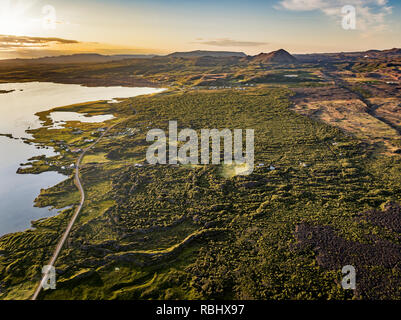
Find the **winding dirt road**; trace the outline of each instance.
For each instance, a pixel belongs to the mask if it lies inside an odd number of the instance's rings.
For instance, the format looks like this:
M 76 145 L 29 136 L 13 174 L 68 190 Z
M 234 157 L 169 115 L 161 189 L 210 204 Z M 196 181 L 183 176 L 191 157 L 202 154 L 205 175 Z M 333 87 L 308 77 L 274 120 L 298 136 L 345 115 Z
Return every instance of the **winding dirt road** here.
M 67 238 L 81 210 L 85 201 L 85 193 L 83 188 L 79 177 L 79 173 L 80 165 L 85 154 L 97 144 L 110 130 L 118 124 L 118 122 L 106 129 L 98 139 L 92 144 L 88 147 L 83 150 L 76 162 L 74 182 L 78 189 L 80 193 L 81 198 L 80 202 L 73 215 L 63 235 L 59 241 L 51 258 L 47 265 L 54 267 L 56 261 Z M 44 285 L 48 280 L 50 270 L 44 274 L 33 295 L 31 300 L 36 300 Z

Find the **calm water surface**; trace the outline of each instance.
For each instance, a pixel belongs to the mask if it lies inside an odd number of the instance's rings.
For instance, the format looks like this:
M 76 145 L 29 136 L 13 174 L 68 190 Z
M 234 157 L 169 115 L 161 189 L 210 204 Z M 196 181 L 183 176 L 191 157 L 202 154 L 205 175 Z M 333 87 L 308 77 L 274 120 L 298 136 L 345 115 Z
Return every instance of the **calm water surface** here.
M 85 87 L 78 85 L 31 82 L 32 83 L 14 83 L 0 84 L 0 90 L 15 90 L 9 93 L 0 94 L 0 134 L 11 134 L 16 138 L 30 138 L 25 130 L 40 127 L 40 122 L 35 113 L 48 110 L 55 107 L 99 100 L 109 100 L 115 102 L 113 98 L 124 98 L 160 92 L 164 89 L 146 88 L 106 87 Z M 67 177 L 54 172 L 48 172 L 37 175 L 21 175 L 15 174 L 19 166 L 33 156 L 42 155 L 50 156 L 55 155 L 53 149 L 39 149 L 35 146 L 26 144 L 19 140 L 0 136 L 0 236 L 7 233 L 25 230 L 31 226 L 31 221 L 53 215 L 57 212 L 46 208 L 37 208 L 33 207 L 34 200 L 40 192 L 40 188 L 47 188 L 60 182 Z M 111 119 L 112 115 L 106 115 L 91 117 L 85 117 L 79 114 L 71 112 L 56 112 L 52 114 L 52 119 L 58 121 L 57 126 L 62 125 L 63 121 L 73 120 L 91 122 L 100 122 Z

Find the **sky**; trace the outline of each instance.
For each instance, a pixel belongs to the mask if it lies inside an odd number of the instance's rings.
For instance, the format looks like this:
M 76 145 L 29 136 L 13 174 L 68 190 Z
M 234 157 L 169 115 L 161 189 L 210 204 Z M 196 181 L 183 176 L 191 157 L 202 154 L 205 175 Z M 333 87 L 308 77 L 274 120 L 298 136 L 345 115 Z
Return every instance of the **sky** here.
M 222 0 L 19 0 L 0 0 L 0 59 L 11 58 L 26 58 L 77 53 L 124 54 L 165 54 L 177 51 L 208 50 L 241 51 L 251 55 L 283 48 L 292 53 L 303 53 L 357 51 L 373 49 L 388 49 L 401 46 L 401 0 Z M 348 11 L 341 10 L 348 5 Z M 356 14 L 353 21 L 353 8 Z M 355 20 L 355 28 L 351 24 Z

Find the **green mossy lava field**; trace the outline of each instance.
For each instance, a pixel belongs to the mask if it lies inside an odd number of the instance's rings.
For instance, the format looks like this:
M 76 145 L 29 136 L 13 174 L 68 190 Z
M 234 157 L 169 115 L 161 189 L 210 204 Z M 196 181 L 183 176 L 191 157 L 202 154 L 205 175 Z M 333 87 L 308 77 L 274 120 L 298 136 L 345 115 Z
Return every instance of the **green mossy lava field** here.
M 32 167 L 23 169 L 20 173 L 38 173 L 51 170 L 66 174 L 66 181 L 41 192 L 35 202 L 36 206 L 51 206 L 64 210 L 56 216 L 33 222 L 30 230 L 0 237 L 0 299 L 29 299 L 40 279 L 42 266 L 48 261 L 72 214 L 79 201 L 79 194 L 73 182 L 74 164 L 78 156 L 74 151 L 87 147 L 106 127 L 116 124 L 84 158 L 80 173 L 86 196 L 85 204 L 56 263 L 58 289 L 43 291 L 39 299 L 345 299 L 400 298 L 401 292 L 377 285 L 368 276 L 356 291 L 344 291 L 341 287 L 342 263 L 355 265 L 356 269 L 381 273 L 390 286 L 401 273 L 397 263 L 391 264 L 385 259 L 361 259 L 356 252 L 341 250 L 343 243 L 352 244 L 351 249 L 362 246 L 365 256 L 374 254 L 379 242 L 389 248 L 399 248 L 401 244 L 401 231 L 370 219 L 369 210 L 382 210 L 401 201 L 401 158 L 377 152 L 376 147 L 356 138 L 337 128 L 295 113 L 290 110 L 294 93 L 288 88 L 262 84 L 242 90 L 171 90 L 155 95 L 134 97 L 114 104 L 103 101 L 57 108 L 57 111 L 73 111 L 89 114 L 113 114 L 115 118 L 104 123 L 69 122 L 61 129 L 50 129 L 49 111 L 39 114 L 45 126 L 29 132 L 33 135 L 32 143 L 55 148 L 59 153 L 56 157 L 32 159 Z M 229 176 L 222 165 L 149 165 L 146 161 L 146 134 L 151 127 L 166 130 L 170 120 L 177 120 L 179 128 L 255 129 L 255 170 L 250 176 Z M 334 235 L 332 247 L 321 239 L 325 234 Z M 321 258 L 328 254 L 334 259 L 329 263 Z

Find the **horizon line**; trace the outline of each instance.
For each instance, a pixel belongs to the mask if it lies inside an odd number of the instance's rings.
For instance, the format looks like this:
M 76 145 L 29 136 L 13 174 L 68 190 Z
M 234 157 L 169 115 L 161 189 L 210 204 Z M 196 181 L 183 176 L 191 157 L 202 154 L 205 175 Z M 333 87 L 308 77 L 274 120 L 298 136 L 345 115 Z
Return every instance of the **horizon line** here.
M 56 55 L 52 55 L 37 57 L 31 57 L 23 58 L 19 57 L 13 58 L 0 58 L 0 61 L 9 60 L 34 60 L 48 58 L 63 57 L 67 57 L 77 55 L 97 55 L 106 57 L 121 56 L 146 56 L 165 57 L 172 54 L 177 53 L 185 53 L 201 51 L 204 52 L 223 52 L 242 53 L 248 56 L 255 56 L 259 54 L 253 55 L 247 54 L 246 52 L 239 50 L 240 51 L 226 50 L 214 50 L 194 49 L 196 50 L 180 51 L 173 51 L 165 54 L 149 53 L 125 53 L 105 54 L 99 53 L 95 51 L 82 52 L 70 53 Z M 277 50 L 269 51 L 262 51 L 258 54 L 269 53 L 274 52 L 280 50 L 284 50 L 288 52 L 293 55 L 308 55 L 325 54 L 358 53 L 372 51 L 385 51 L 397 49 L 401 49 L 397 47 L 382 49 L 372 49 L 349 51 L 343 51 L 321 52 L 311 52 L 293 53 L 283 48 Z

